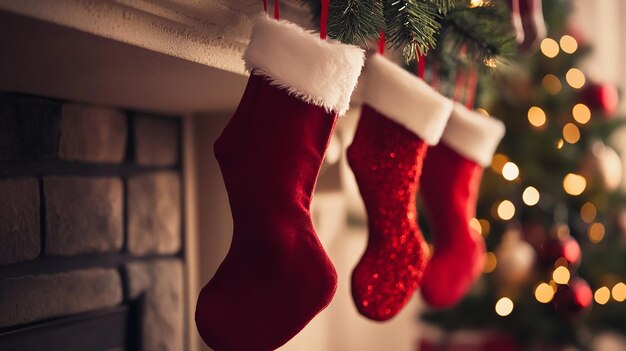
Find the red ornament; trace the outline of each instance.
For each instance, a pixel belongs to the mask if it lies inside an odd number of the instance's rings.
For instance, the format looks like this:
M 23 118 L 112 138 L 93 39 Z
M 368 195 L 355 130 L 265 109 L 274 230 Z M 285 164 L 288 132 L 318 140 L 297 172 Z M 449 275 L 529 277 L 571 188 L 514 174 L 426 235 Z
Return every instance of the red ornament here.
M 573 317 L 590 306 L 592 302 L 593 296 L 592 292 L 586 281 L 580 278 L 575 278 L 567 285 L 560 285 L 553 299 L 552 304 L 555 310 L 565 317 Z
M 580 92 L 580 101 L 587 106 L 593 111 L 598 111 L 602 113 L 603 117 L 610 120 L 614 117 L 617 111 L 619 100 L 618 92 L 616 86 L 611 84 L 604 84 L 591 82 L 591 83 L 586 85 Z
M 580 264 L 581 258 L 581 250 L 577 241 L 569 235 L 562 239 L 556 238 L 550 239 L 544 244 L 539 247 L 538 252 L 541 261 L 547 265 L 553 265 L 560 257 L 567 261 L 569 267 L 576 267 Z

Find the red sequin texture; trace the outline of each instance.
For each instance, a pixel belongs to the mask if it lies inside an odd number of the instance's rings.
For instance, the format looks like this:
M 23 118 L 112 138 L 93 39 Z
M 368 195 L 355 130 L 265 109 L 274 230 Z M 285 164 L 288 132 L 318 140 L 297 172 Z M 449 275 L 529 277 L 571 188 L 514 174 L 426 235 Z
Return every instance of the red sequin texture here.
M 352 290 L 353 298 L 359 312 L 370 319 L 381 321 L 390 319 L 399 312 L 419 286 L 426 264 L 428 248 L 417 225 L 417 213 L 415 199 L 427 146 L 417 135 L 371 108 L 365 104 L 354 140 L 348 151 L 348 161 L 354 173 L 367 211 L 368 219 L 369 238 L 366 250 L 352 274 Z

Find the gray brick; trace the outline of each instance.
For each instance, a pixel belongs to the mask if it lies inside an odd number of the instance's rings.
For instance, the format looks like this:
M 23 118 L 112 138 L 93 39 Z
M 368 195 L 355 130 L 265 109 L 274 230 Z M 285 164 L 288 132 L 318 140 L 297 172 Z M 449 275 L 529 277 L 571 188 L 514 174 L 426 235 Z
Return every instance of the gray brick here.
M 60 126 L 61 132 L 59 146 L 59 156 L 62 159 L 89 162 L 118 163 L 124 159 L 126 147 L 127 133 L 126 119 L 124 113 L 115 109 L 72 103 L 65 103 L 62 109 L 62 117 Z
M 7 264 L 32 259 L 38 256 L 41 250 L 39 200 L 38 180 L 34 178 L 0 180 L 0 264 Z
M 46 218 L 46 238 L 45 253 L 52 255 L 69 255 L 112 252 L 121 250 L 123 241 L 122 218 L 122 184 L 120 179 L 114 178 L 51 177 L 44 178 L 44 187 Z
M 141 165 L 145 165 L 166 166 L 175 164 L 178 160 L 178 153 L 179 121 L 172 118 L 162 118 L 143 115 L 134 118 L 135 156 L 136 162 Z
M 182 278 L 183 272 L 181 260 L 175 259 L 163 259 L 155 261 L 130 263 L 126 266 L 127 272 L 129 299 L 133 300 L 142 298 L 143 305 L 141 311 L 142 350 L 182 350 L 184 346 L 183 335 L 183 311 L 184 305 L 183 282 Z
M 122 302 L 122 291 L 119 273 L 113 269 L 89 269 L 48 275 L 28 276 L 7 279 L 0 282 L 0 327 L 14 326 L 39 320 L 89 311 L 114 306 Z
M 58 150 L 60 114 L 61 104 L 54 100 L 14 94 L 0 94 L 0 160 L 34 160 L 55 158 Z
M 141 255 L 153 253 L 162 254 L 171 254 L 179 251 L 181 244 L 181 233 L 180 182 L 178 174 L 174 172 L 161 172 L 133 177 L 128 180 L 128 248 L 132 254 Z

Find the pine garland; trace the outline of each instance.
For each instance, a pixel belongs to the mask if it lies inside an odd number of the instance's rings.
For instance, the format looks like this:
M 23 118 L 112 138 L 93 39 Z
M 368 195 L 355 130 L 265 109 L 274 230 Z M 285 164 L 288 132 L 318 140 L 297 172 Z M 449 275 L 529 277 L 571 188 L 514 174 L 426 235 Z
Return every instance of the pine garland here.
M 516 50 L 510 30 L 510 22 L 506 5 L 498 4 L 494 1 L 485 1 L 485 6 L 470 8 L 467 0 L 332 0 L 329 7 L 328 30 L 329 37 L 345 43 L 366 46 L 368 42 L 379 40 L 380 31 L 385 31 L 387 45 L 392 48 L 402 50 L 404 58 L 407 64 L 418 59 L 420 55 L 426 55 L 430 50 L 437 48 L 435 55 L 443 60 L 444 56 L 463 57 L 491 65 L 503 60 Z M 301 0 L 304 4 L 308 5 L 318 25 L 321 6 L 321 0 Z
M 329 37 L 348 44 L 367 46 L 367 41 L 378 40 L 381 31 L 385 26 L 382 2 L 379 0 L 370 1 L 358 0 L 330 0 L 328 23 L 327 26 Z M 302 0 L 302 2 L 310 8 L 315 22 L 318 26 L 320 20 L 321 0 Z
M 491 5 L 478 7 L 458 6 L 451 10 L 440 22 L 442 28 L 437 40 L 439 47 L 437 51 L 438 55 L 444 55 L 450 57 L 460 58 L 465 56 L 470 61 L 482 63 L 482 67 L 493 68 L 500 62 L 506 61 L 506 58 L 515 53 L 515 44 L 510 23 L 508 11 L 503 4 L 491 4 Z
M 418 54 L 424 55 L 437 44 L 436 37 L 441 27 L 439 20 L 445 9 L 439 7 L 430 0 L 426 1 L 422 0 L 383 0 L 385 21 L 387 25 L 386 30 L 386 37 L 391 48 L 401 48 L 406 62 L 416 60 Z M 447 2 L 439 0 L 435 2 Z

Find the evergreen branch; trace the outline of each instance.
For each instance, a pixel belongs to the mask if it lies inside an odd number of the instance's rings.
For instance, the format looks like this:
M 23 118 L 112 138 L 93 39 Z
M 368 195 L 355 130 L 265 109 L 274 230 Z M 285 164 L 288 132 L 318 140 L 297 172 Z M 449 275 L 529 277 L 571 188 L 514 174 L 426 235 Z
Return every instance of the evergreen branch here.
M 381 0 L 372 1 L 352 0 L 334 0 L 330 2 L 327 28 L 329 37 L 340 41 L 347 44 L 362 45 L 366 46 L 368 40 L 377 40 L 385 25 L 383 14 L 383 8 Z M 310 8 L 315 23 L 319 26 L 321 7 L 321 0 L 302 0 L 302 2 Z
M 378 1 L 342 0 L 330 1 L 329 11 L 328 30 L 329 36 L 342 42 L 352 44 L 360 44 L 365 45 L 368 40 L 379 38 L 380 32 L 384 27 L 383 8 L 382 3 Z
M 383 0 L 385 21 L 387 25 L 386 30 L 386 37 L 391 47 L 403 49 L 403 55 L 407 63 L 417 59 L 418 54 L 425 55 L 429 49 L 434 48 L 437 42 L 436 37 L 442 25 L 438 21 L 441 17 L 440 12 L 440 8 L 429 0 Z M 433 0 L 437 2 L 447 2 L 442 0 Z
M 493 5 L 488 7 L 478 7 L 474 8 L 460 7 L 451 10 L 441 22 L 442 30 L 437 40 L 441 46 L 439 51 L 440 55 L 448 55 L 454 57 L 462 57 L 464 53 L 471 60 L 484 64 L 480 66 L 495 67 L 498 62 L 505 61 L 507 57 L 515 53 L 515 42 L 511 33 L 507 12 L 504 6 Z
M 448 11 L 452 9 L 457 5 L 455 0 L 427 0 L 431 3 L 437 7 L 439 13 L 443 15 L 445 15 Z

